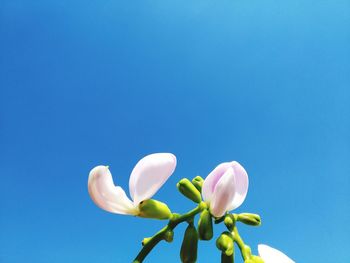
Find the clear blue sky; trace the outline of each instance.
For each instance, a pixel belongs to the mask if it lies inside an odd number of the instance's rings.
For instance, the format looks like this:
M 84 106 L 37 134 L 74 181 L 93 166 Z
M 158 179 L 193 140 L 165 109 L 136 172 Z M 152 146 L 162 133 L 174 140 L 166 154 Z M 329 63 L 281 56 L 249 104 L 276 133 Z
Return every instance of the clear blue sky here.
M 155 152 L 173 152 L 178 158 L 177 171 L 154 198 L 168 202 L 173 211 L 184 212 L 193 205 L 178 193 L 174 184 L 183 177 L 206 176 L 219 162 L 237 160 L 246 168 L 250 177 L 250 187 L 246 202 L 236 211 L 261 213 L 263 224 L 260 228 L 240 227 L 241 235 L 256 253 L 257 243 L 266 243 L 285 252 L 298 262 L 344 262 L 348 260 L 350 221 L 349 194 L 350 182 L 350 3 L 346 0 L 331 1 L 213 0 L 98 1 L 2 0 L 0 4 L 0 163 L 1 186 L 0 197 L 0 261 L 6 263 L 28 262 L 43 263 L 105 263 L 130 262 L 139 250 L 142 238 L 154 234 L 165 222 L 109 214 L 97 208 L 87 194 L 87 174 L 94 165 L 108 164 L 118 184 L 127 189 L 129 174 L 135 163 L 144 155 Z M 149 257 L 148 262 L 179 262 L 178 253 L 184 227 L 178 227 L 173 244 L 160 244 Z M 219 262 L 219 255 L 213 241 L 200 243 L 199 263 Z M 217 227 L 216 236 L 224 228 Z

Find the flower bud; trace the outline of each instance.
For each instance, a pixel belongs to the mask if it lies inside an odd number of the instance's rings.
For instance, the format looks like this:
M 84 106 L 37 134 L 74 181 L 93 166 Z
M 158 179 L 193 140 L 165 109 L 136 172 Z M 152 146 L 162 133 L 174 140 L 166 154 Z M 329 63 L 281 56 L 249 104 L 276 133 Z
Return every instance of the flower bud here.
M 191 224 L 189 224 L 185 232 L 183 240 L 181 247 L 180 254 L 181 262 L 184 263 L 195 263 L 197 259 L 198 239 L 198 234 L 196 229 L 193 224 L 192 222 Z
M 221 263 L 232 263 L 234 262 L 233 257 L 233 253 L 231 256 L 227 256 L 225 253 L 221 253 Z
M 171 218 L 172 214 L 170 210 L 166 204 L 156 200 L 150 199 L 143 201 L 139 204 L 138 209 L 139 207 L 139 212 L 138 216 L 146 218 L 161 219 L 159 220 L 167 219 Z
M 153 238 L 149 237 L 148 238 L 144 238 L 142 241 L 142 246 L 144 246 Z
M 243 214 L 238 214 L 237 219 L 237 221 L 239 221 L 245 224 L 253 226 L 257 226 L 261 225 L 261 219 L 259 215 L 257 214 L 245 213 L 241 213 Z
M 169 243 L 173 241 L 174 234 L 173 230 L 170 229 L 166 231 L 164 235 L 164 240 Z
M 201 192 L 202 187 L 204 180 L 202 177 L 198 176 L 196 176 L 196 177 L 192 179 L 192 182 L 195 187 L 196 187 L 199 192 Z
M 200 216 L 198 223 L 198 229 L 199 239 L 204 240 L 210 240 L 213 236 L 213 227 L 212 218 L 208 210 L 203 210 Z
M 233 229 L 234 225 L 235 224 L 233 219 L 233 215 L 226 215 L 224 219 L 224 223 L 227 228 L 231 231 Z
M 234 251 L 234 245 L 233 240 L 230 233 L 226 231 L 227 232 L 223 232 L 216 241 L 216 245 L 219 250 L 220 250 L 228 256 L 229 256 L 233 255 Z
M 202 201 L 200 192 L 197 189 L 187 178 L 183 178 L 177 183 L 177 187 L 180 192 L 185 196 L 193 201 L 197 203 L 199 203 Z

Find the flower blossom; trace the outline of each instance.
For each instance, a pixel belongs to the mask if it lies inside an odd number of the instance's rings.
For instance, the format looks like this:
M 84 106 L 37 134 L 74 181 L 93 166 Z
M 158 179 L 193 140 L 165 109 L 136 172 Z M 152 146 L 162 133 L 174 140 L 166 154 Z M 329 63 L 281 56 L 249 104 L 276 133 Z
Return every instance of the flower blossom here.
M 248 189 L 248 177 L 247 173 L 243 167 L 236 161 L 226 162 L 219 165 L 208 175 L 204 181 L 202 189 L 202 193 L 203 199 L 209 206 L 210 213 L 215 217 L 219 217 L 223 216 L 226 212 L 234 209 L 238 207 L 242 204 L 245 199 Z
M 150 199 L 166 181 L 174 171 L 176 166 L 176 157 L 170 153 L 157 153 L 155 154 L 147 155 L 138 162 L 132 171 L 129 180 L 129 190 L 132 201 L 128 198 L 124 190 L 119 186 L 115 186 L 113 180 L 112 175 L 108 167 L 103 165 L 97 166 L 90 171 L 88 182 L 88 191 L 95 204 L 104 210 L 112 213 L 128 215 L 139 215 L 139 204 L 143 201 Z
M 258 247 L 259 256 L 263 259 L 264 263 L 296 263 L 282 252 L 278 250 L 263 244 L 259 244 Z

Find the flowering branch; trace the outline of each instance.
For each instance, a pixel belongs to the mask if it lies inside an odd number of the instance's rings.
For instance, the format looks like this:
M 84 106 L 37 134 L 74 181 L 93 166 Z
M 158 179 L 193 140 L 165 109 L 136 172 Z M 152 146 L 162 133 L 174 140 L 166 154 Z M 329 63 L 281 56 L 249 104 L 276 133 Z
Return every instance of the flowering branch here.
M 88 182 L 88 191 L 95 204 L 104 210 L 112 213 L 164 220 L 169 220 L 166 226 L 151 237 L 143 239 L 142 243 L 143 247 L 132 263 L 142 263 L 147 256 L 160 241 L 172 242 L 175 229 L 179 223 L 188 222 L 181 247 L 180 256 L 182 263 L 194 263 L 197 259 L 197 252 L 198 240 L 210 240 L 214 237 L 213 219 L 215 224 L 224 223 L 228 230 L 220 234 L 216 241 L 216 246 L 221 252 L 221 263 L 234 263 L 234 242 L 239 247 L 244 263 L 295 263 L 281 252 L 265 245 L 258 245 L 259 256 L 252 255 L 250 247 L 244 243 L 243 239 L 240 237 L 236 223 L 241 222 L 247 225 L 257 226 L 261 224 L 260 216 L 256 214 L 245 213 L 239 214 L 228 214 L 232 210 L 237 208 L 244 202 L 248 189 L 248 175 L 244 168 L 236 161 L 223 163 L 219 165 L 204 179 L 198 176 L 190 180 L 186 178 L 181 179 L 177 185 L 179 192 L 198 205 L 195 208 L 183 214 L 172 213 L 166 204 L 151 198 L 174 172 L 176 165 L 176 157 L 169 153 L 159 153 L 149 155 L 141 159 L 132 170 L 129 181 L 129 189 L 131 200 L 120 186 L 115 186 L 108 166 L 99 165 L 90 171 Z M 194 217 L 201 214 L 196 227 L 194 223 Z
M 206 208 L 206 204 L 204 203 L 200 203 L 197 207 L 182 215 L 176 214 L 174 213 L 172 218 L 169 220 L 168 224 L 153 236 L 149 238 L 144 239 L 142 243 L 143 247 L 139 253 L 134 260 L 133 263 L 141 263 L 151 251 L 160 241 L 164 240 L 168 242 L 172 242 L 172 237 L 171 240 L 167 239 L 167 233 L 172 232 L 176 227 L 179 224 L 186 221 L 193 221 L 194 216 L 201 212 Z

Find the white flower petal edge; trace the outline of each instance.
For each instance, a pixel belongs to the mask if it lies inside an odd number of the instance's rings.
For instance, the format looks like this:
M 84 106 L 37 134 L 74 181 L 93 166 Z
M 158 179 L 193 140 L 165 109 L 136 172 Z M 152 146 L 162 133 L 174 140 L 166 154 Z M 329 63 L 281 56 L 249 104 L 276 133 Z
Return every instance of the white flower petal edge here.
M 126 195 L 124 191 L 121 187 L 114 185 L 113 179 L 111 174 L 107 166 L 100 165 L 92 169 L 89 175 L 88 184 L 88 191 L 91 197 L 95 204 L 104 210 L 112 213 L 123 214 L 136 215 L 138 212 L 137 206 L 136 208 L 133 203 Z
M 138 207 L 139 203 L 152 197 L 166 181 L 174 171 L 176 166 L 176 157 L 170 153 L 157 153 L 155 154 L 147 155 L 138 162 L 132 172 L 129 181 L 130 194 L 133 200 L 132 202 L 127 196 L 124 190 L 119 186 L 115 186 L 110 172 L 108 166 L 101 165 L 92 169 L 89 175 L 88 184 L 88 191 L 95 204 L 104 210 L 112 213 L 132 215 L 138 215 L 140 211 Z
M 176 158 L 174 154 L 168 153 L 156 153 L 148 155 L 140 160 L 136 165 L 133 170 L 130 176 L 129 184 L 129 188 L 130 194 L 133 200 L 135 205 L 138 205 L 141 201 L 149 199 L 153 196 L 172 174 L 176 167 Z
M 233 200 L 228 210 L 232 210 L 238 208 L 244 201 L 246 197 L 248 191 L 249 183 L 248 175 L 246 171 L 238 162 L 234 161 L 230 163 L 232 164 L 231 165 L 234 170 L 235 182 L 235 195 Z
M 280 251 L 269 246 L 263 244 L 259 244 L 258 247 L 259 256 L 263 259 L 264 263 L 295 263 L 295 262 L 283 253 Z

